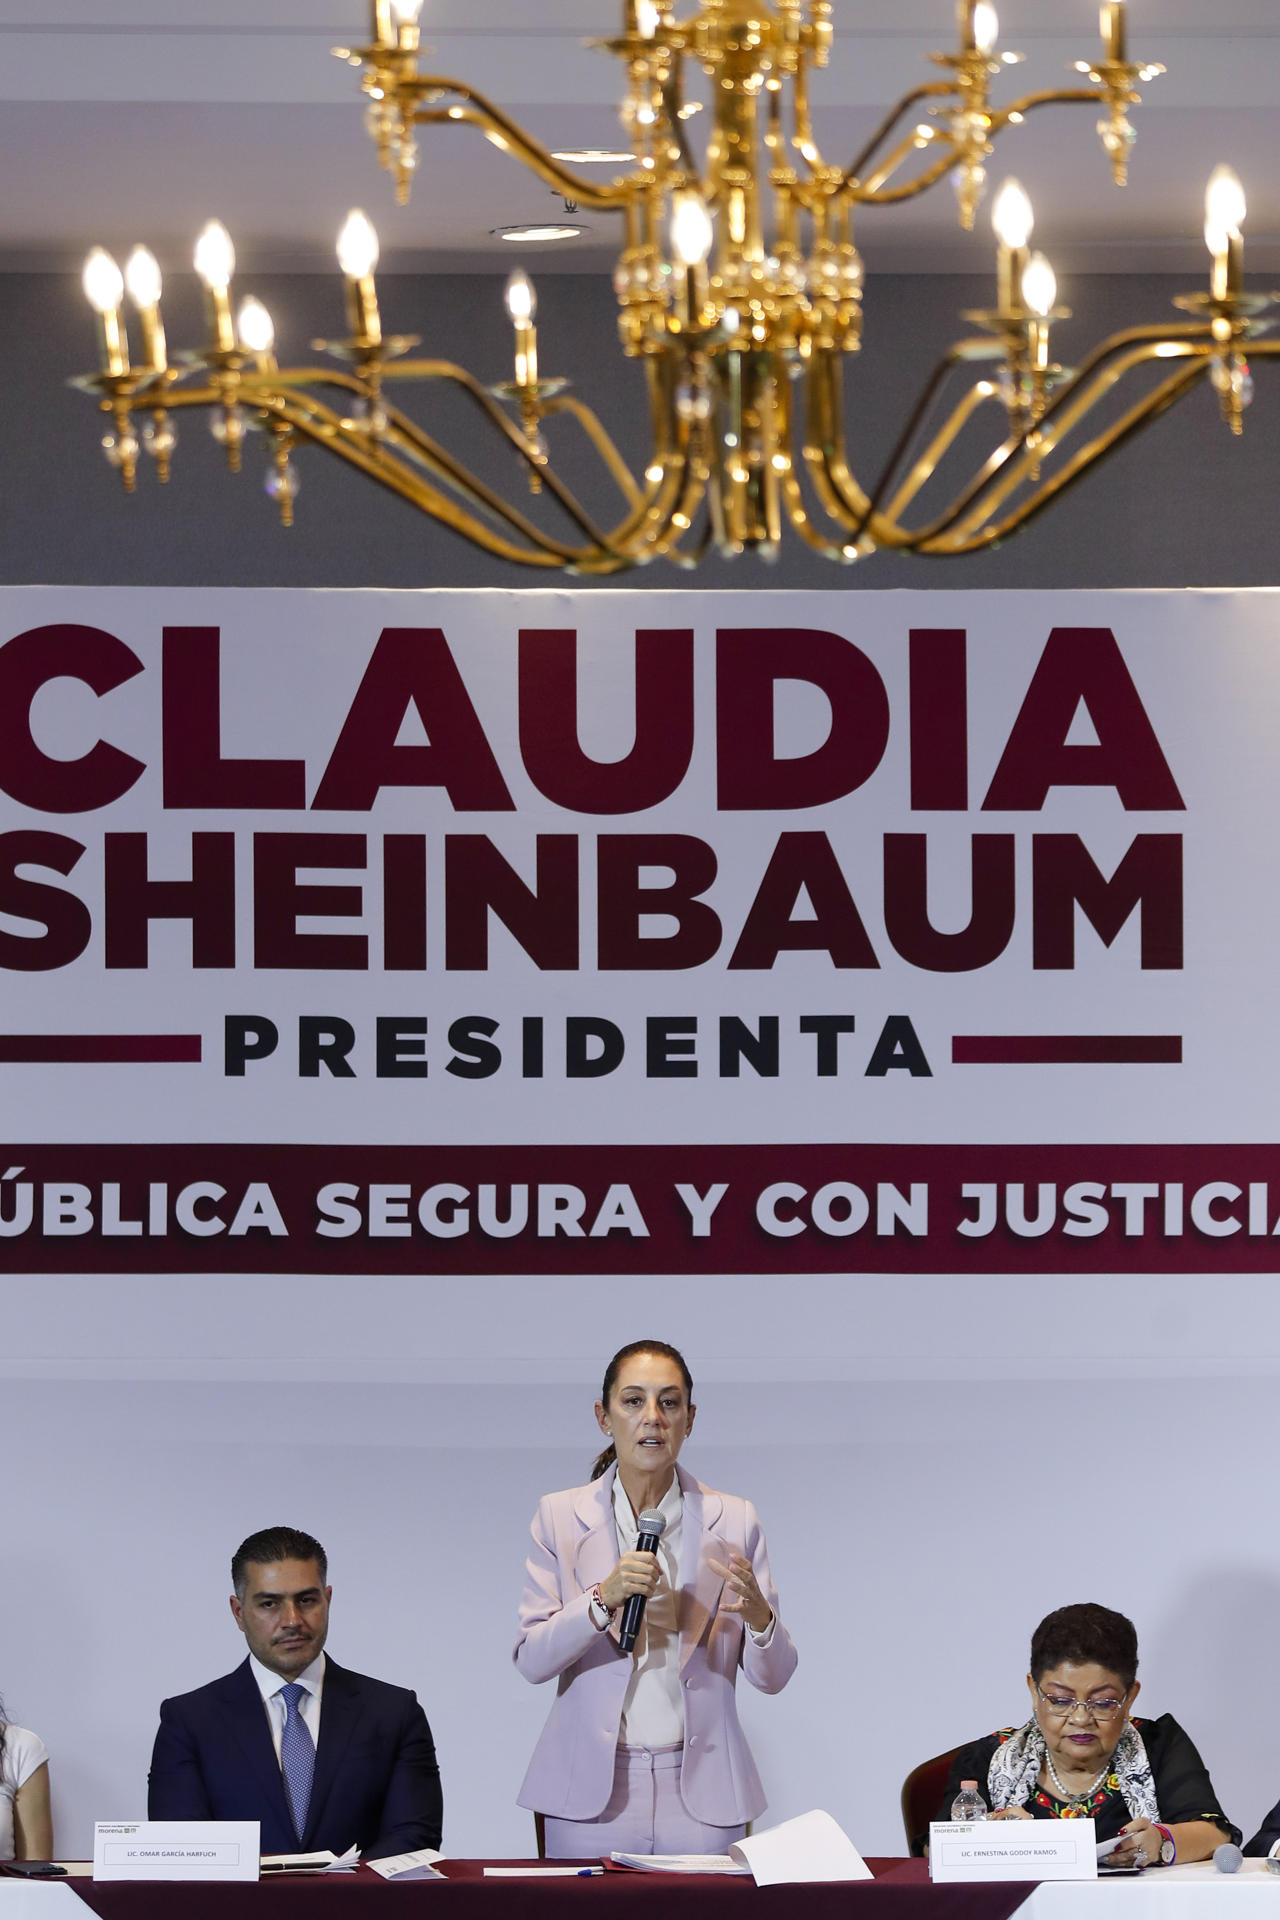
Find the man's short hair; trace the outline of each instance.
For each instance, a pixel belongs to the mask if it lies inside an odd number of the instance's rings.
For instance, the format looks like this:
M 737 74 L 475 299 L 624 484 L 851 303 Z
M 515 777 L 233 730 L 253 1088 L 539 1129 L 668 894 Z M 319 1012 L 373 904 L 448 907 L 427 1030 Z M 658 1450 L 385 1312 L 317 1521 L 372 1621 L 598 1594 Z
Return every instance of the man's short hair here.
M 281 1526 L 263 1529 L 248 1536 L 234 1554 L 231 1565 L 232 1585 L 238 1598 L 243 1599 L 247 1584 L 247 1566 L 276 1563 L 289 1559 L 317 1562 L 322 1586 L 327 1580 L 327 1557 L 322 1546 L 314 1537 L 299 1529 Z

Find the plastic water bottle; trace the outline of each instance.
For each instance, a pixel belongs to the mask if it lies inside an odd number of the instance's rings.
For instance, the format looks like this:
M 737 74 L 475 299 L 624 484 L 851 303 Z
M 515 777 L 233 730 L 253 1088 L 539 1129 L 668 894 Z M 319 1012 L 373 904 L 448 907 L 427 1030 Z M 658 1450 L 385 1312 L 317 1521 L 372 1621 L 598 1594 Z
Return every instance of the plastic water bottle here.
M 988 1817 L 988 1809 L 978 1790 L 977 1780 L 963 1780 L 958 1794 L 952 1803 L 951 1814 L 952 1820 L 958 1822 L 968 1822 L 984 1820 Z

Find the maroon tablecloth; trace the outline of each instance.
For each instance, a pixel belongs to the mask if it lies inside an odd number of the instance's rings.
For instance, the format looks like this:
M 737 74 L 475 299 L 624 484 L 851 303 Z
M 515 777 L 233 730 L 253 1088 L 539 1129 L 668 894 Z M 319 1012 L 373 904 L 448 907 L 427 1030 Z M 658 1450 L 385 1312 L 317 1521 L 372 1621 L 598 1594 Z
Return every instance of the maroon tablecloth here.
M 363 1867 L 355 1873 L 320 1876 L 275 1876 L 257 1883 L 97 1883 L 84 1877 L 69 1883 L 100 1920 L 234 1920 L 390 1920 L 385 1902 L 406 1903 L 413 1909 L 402 1920 L 564 1920 L 568 1903 L 578 1904 L 572 1920 L 604 1920 L 600 1909 L 609 1906 L 609 1920 L 627 1920 L 631 1902 L 647 1901 L 660 1920 L 793 1920 L 802 1908 L 804 1920 L 1008 1920 L 1032 1893 L 1025 1882 L 933 1887 L 923 1860 L 870 1859 L 873 1882 L 759 1888 L 743 1877 L 659 1875 L 610 1871 L 599 1877 L 484 1878 L 484 1864 L 535 1864 L 451 1860 L 441 1865 L 449 1883 L 415 1882 L 394 1887 Z M 445 1903 L 448 1913 L 428 1915 L 424 1902 Z

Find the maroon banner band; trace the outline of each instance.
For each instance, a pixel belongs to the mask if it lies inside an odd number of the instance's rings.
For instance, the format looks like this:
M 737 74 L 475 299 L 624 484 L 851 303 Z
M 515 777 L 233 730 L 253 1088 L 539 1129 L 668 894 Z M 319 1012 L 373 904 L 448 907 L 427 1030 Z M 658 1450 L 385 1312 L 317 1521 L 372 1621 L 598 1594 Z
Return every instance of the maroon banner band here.
M 1280 1145 L 931 1145 L 891 1144 L 402 1146 L 154 1143 L 11 1145 L 0 1157 L 0 1265 L 9 1272 L 418 1274 L 865 1273 L 1267 1272 L 1276 1268 L 1280 1225 Z

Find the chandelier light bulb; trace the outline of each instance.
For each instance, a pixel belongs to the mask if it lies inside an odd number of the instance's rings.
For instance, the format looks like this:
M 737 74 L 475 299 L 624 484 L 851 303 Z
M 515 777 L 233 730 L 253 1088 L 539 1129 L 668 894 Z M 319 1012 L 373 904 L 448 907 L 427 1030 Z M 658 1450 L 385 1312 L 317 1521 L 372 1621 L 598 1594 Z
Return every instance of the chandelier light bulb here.
M 339 234 L 337 244 L 337 258 L 344 274 L 349 278 L 362 279 L 371 275 L 379 260 L 379 245 L 376 232 L 366 215 L 360 209 L 354 209 L 349 214 Z
M 398 24 L 403 25 L 412 25 L 417 23 L 422 9 L 423 0 L 390 0 L 391 8 Z
M 275 339 L 273 322 L 267 309 L 255 296 L 248 296 L 242 301 L 237 318 L 237 335 L 243 350 L 262 356 L 272 351 Z
M 677 262 L 687 269 L 703 263 L 710 253 L 713 236 L 711 216 L 700 193 L 692 189 L 684 189 L 673 196 L 670 230 L 671 246 Z
M 536 313 L 536 295 L 533 283 L 523 268 L 516 268 L 507 279 L 504 296 L 507 311 L 513 325 L 519 328 L 531 326 Z
M 221 222 L 212 219 L 199 234 L 194 253 L 194 265 L 197 273 L 208 290 L 226 292 L 235 269 L 235 250 L 229 234 Z
M 992 210 L 992 225 L 997 238 L 1005 247 L 1016 250 L 1026 246 L 1034 226 L 1034 217 L 1030 200 L 1018 181 L 1010 176 L 1004 182 L 995 198 Z
M 105 316 L 112 313 L 119 307 L 124 289 L 124 282 L 118 265 L 112 256 L 100 247 L 95 247 L 86 259 L 82 275 L 83 290 L 90 305 L 99 315 Z
M 133 305 L 140 311 L 158 307 L 162 292 L 162 278 L 156 258 L 145 246 L 137 245 L 131 253 L 124 269 L 124 281 Z
M 1056 276 L 1048 260 L 1042 252 L 1034 252 L 1022 275 L 1021 290 L 1023 303 L 1029 312 L 1040 319 L 1046 319 L 1052 311 L 1056 300 L 1057 290 Z
M 636 32 L 643 38 L 652 40 L 656 36 L 660 20 L 659 9 L 655 0 L 635 0 Z
M 1242 184 L 1232 168 L 1219 164 L 1210 176 L 1205 197 L 1205 239 L 1212 253 L 1224 250 L 1228 236 L 1238 236 L 1246 214 L 1246 202 Z
M 973 32 L 975 47 L 982 54 L 989 55 L 997 44 L 999 29 L 997 9 L 987 0 L 979 0 L 973 11 Z

